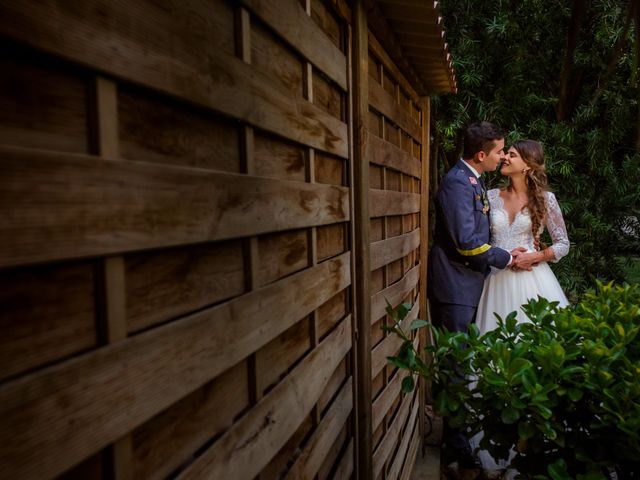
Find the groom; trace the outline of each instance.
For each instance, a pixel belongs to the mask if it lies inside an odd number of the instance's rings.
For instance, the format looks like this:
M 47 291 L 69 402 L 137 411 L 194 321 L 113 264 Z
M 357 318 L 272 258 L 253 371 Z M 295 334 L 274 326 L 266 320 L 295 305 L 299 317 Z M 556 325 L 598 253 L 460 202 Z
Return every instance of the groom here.
M 504 150 L 505 141 L 503 132 L 488 121 L 470 124 L 465 132 L 463 157 L 444 177 L 436 195 L 436 218 L 434 244 L 430 252 L 428 264 L 428 297 L 430 301 L 432 322 L 437 326 L 444 326 L 450 331 L 467 331 L 469 325 L 474 321 L 485 278 L 492 266 L 500 269 L 517 266 L 517 257 L 525 248 L 516 249 L 510 252 L 490 245 L 489 203 L 481 174 L 488 171 L 494 171 L 505 157 Z M 461 431 L 448 427 L 445 420 L 444 439 L 447 464 L 457 461 L 460 468 L 475 468 L 480 466 L 473 454 L 466 437 Z

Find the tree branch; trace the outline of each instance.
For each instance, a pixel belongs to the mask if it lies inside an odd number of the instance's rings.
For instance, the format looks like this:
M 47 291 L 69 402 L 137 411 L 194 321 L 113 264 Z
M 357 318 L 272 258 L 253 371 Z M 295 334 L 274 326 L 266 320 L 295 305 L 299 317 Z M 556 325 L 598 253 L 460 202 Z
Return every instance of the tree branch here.
M 570 112 L 569 105 L 575 103 L 569 99 L 570 93 L 569 84 L 574 66 L 574 54 L 580 35 L 582 26 L 589 2 L 584 0 L 572 0 L 572 12 L 568 30 L 566 46 L 560 78 L 559 93 L 559 100 L 556 109 L 556 117 L 558 121 L 565 120 Z M 576 96 L 576 91 L 572 89 L 573 96 Z
M 630 0 L 622 33 L 618 39 L 613 49 L 612 56 L 609 62 L 606 73 L 599 83 L 597 88 L 591 100 L 590 105 L 592 106 L 596 103 L 600 96 L 604 87 L 607 84 L 614 72 L 617 64 L 622 54 L 626 41 L 631 21 L 634 16 L 637 9 L 637 2 L 634 0 Z

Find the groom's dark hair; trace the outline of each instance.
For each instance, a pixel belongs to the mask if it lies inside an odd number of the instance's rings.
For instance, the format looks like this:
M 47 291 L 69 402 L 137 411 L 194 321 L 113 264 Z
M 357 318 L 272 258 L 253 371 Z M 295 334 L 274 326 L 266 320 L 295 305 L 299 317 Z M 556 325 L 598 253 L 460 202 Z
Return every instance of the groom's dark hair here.
M 465 132 L 463 155 L 463 159 L 470 159 L 479 151 L 485 151 L 486 153 L 493 148 L 495 141 L 505 138 L 504 132 L 498 126 L 486 121 L 469 124 Z

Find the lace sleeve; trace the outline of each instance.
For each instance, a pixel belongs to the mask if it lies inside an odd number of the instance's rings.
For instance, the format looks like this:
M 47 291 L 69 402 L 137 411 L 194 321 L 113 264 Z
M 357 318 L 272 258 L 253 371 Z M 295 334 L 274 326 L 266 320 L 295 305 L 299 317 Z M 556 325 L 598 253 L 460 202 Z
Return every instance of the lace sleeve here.
M 570 245 L 565 224 L 560 207 L 554 194 L 548 191 L 545 196 L 546 200 L 547 213 L 546 216 L 546 226 L 551 236 L 553 242 L 551 246 L 553 250 L 555 258 L 552 262 L 557 262 L 569 252 Z

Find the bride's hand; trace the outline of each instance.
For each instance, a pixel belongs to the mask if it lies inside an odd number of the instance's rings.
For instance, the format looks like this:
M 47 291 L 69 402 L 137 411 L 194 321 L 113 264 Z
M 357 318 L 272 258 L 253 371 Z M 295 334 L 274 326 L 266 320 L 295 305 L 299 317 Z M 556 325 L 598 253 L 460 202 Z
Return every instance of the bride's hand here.
M 519 270 L 524 270 L 531 271 L 533 267 L 537 265 L 540 261 L 540 257 L 539 252 L 529 252 L 525 253 L 522 253 L 515 258 L 511 268 L 516 271 Z

